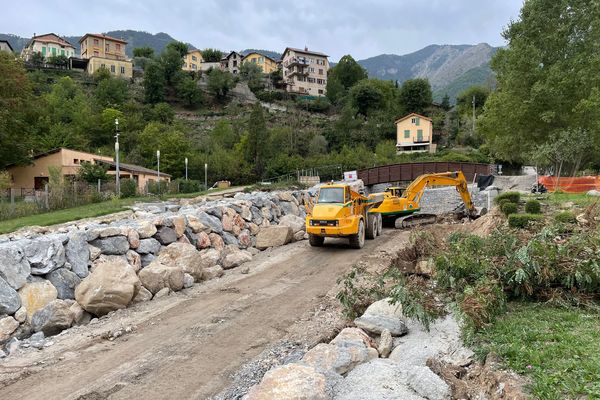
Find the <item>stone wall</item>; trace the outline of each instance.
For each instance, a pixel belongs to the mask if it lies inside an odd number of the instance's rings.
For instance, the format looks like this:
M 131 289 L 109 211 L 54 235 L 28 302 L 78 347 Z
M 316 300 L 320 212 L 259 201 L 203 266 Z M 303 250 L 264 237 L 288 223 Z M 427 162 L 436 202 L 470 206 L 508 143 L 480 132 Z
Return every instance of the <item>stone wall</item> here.
M 130 215 L 123 219 L 107 223 L 90 222 L 74 223 L 54 229 L 34 230 L 0 236 L 0 345 L 10 349 L 10 343 L 27 338 L 33 334 L 32 343 L 45 336 L 55 334 L 74 325 L 84 324 L 95 318 L 137 302 L 147 301 L 222 275 L 224 270 L 240 266 L 262 250 L 305 238 L 305 207 L 309 195 L 300 192 L 237 193 L 234 197 L 211 201 L 137 204 Z

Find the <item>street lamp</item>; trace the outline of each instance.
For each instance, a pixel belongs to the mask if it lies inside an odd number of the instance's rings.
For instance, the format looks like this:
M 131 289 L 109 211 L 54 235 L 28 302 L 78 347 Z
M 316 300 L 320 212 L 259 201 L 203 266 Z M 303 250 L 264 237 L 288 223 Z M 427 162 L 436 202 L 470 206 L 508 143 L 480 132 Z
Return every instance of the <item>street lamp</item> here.
M 158 191 L 160 195 L 160 150 L 157 150 L 156 154 L 157 158 L 157 179 Z
M 115 138 L 115 150 L 116 172 L 116 188 L 117 196 L 121 197 L 120 196 L 120 175 L 119 152 L 119 123 L 118 118 L 115 118 L 115 133 L 116 131 Z
M 185 179 L 187 182 L 188 178 L 188 159 L 186 156 L 185 161 Z
M 206 163 L 204 164 L 205 174 L 205 190 L 208 190 L 207 183 L 207 170 L 208 164 Z

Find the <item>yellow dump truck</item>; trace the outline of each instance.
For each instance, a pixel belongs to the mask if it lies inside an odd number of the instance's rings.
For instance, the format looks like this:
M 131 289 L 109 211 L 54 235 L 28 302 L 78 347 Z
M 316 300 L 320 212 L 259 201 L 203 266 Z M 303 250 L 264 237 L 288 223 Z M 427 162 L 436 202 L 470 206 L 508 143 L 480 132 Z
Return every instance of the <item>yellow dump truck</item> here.
M 384 196 L 380 194 L 371 195 L 367 197 L 356 191 L 348 183 L 329 183 L 320 188 L 316 202 L 306 219 L 306 230 L 309 235 L 309 242 L 311 246 L 319 247 L 323 245 L 326 237 L 348 238 L 350 246 L 354 248 L 360 248 L 364 246 L 365 238 L 373 239 L 382 233 L 382 222 L 380 213 L 370 213 L 369 210 L 381 204 Z

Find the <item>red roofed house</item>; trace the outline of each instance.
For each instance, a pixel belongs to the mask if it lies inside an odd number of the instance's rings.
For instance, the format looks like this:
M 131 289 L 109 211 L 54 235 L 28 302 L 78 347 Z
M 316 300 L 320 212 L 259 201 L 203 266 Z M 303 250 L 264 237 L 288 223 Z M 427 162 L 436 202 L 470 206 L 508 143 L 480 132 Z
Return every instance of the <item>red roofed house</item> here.
M 103 34 L 93 34 L 87 33 L 80 39 L 81 53 L 81 58 L 88 60 L 86 71 L 91 74 L 101 68 L 105 68 L 112 74 L 118 77 L 127 78 L 132 78 L 133 74 L 133 62 L 127 58 L 125 50 L 127 42 L 121 39 L 114 38 Z

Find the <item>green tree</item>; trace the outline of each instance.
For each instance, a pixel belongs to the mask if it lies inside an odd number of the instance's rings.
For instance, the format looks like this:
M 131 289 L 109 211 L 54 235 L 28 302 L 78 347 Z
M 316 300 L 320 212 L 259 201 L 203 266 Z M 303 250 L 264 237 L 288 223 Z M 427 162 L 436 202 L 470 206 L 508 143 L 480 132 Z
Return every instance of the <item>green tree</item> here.
M 263 74 L 261 67 L 254 63 L 248 62 L 244 62 L 240 68 L 239 74 L 243 81 L 247 82 L 248 85 L 251 91 L 255 93 L 263 89 L 264 89 Z
M 34 52 L 31 57 L 30 61 L 33 66 L 38 69 L 42 67 L 45 63 L 45 59 L 41 52 Z
M 362 114 L 363 116 L 367 116 L 370 110 L 378 110 L 384 105 L 384 97 L 382 92 L 378 88 L 373 85 L 357 85 L 352 88 L 349 95 L 350 97 L 352 106 L 356 109 L 358 114 Z
M 326 154 L 327 150 L 328 143 L 326 139 L 323 135 L 315 135 L 311 140 L 309 144 L 309 155 Z
M 160 58 L 160 62 L 164 76 L 166 84 L 171 86 L 175 85 L 179 77 L 182 72 L 182 67 L 184 62 L 180 52 L 181 49 L 175 46 L 167 46 L 161 54 Z
M 475 102 L 475 107 L 476 115 L 479 115 L 483 110 L 486 101 L 489 95 L 490 91 L 486 87 L 480 86 L 472 86 L 459 94 L 456 99 L 458 112 L 463 115 L 472 115 L 473 105 L 473 99 Z
M 170 43 L 165 47 L 168 49 L 172 49 L 178 52 L 182 58 L 187 55 L 189 49 L 188 45 L 182 42 L 178 41 L 175 41 Z
M 172 124 L 175 118 L 175 113 L 172 107 L 167 103 L 162 102 L 153 105 L 150 109 L 149 115 L 148 115 L 147 119 L 165 124 Z
M 502 34 L 509 44 L 494 55 L 491 65 L 496 74 L 498 89 L 489 96 L 479 126 L 487 138 L 494 155 L 508 161 L 525 161 L 537 147 L 556 140 L 564 131 L 581 130 L 598 142 L 600 138 L 599 120 L 600 98 L 598 91 L 600 84 L 597 61 L 600 33 L 598 5 L 596 1 L 574 0 L 529 0 L 524 3 L 518 19 L 510 23 Z
M 109 76 L 107 79 L 103 79 L 99 82 L 94 91 L 94 98 L 97 104 L 101 107 L 122 107 L 127 100 L 129 95 L 127 81 L 119 78 Z
M 192 108 L 202 103 L 203 98 L 202 93 L 199 87 L 197 82 L 191 76 L 187 75 L 183 75 L 177 84 L 177 91 L 179 98 L 183 100 L 188 107 Z
M 245 150 L 246 160 L 253 164 L 253 171 L 258 177 L 262 177 L 264 172 L 266 163 L 268 156 L 269 132 L 266 127 L 266 123 L 264 118 L 263 109 L 261 105 L 257 102 L 254 106 L 250 115 L 247 126 L 247 141 Z
M 53 65 L 58 68 L 67 68 L 69 62 L 68 58 L 64 55 L 53 55 L 48 58 L 48 64 Z
M 99 83 L 104 80 L 110 79 L 112 76 L 110 72 L 106 67 L 102 66 L 96 70 L 92 75 L 94 82 Z
M 149 168 L 157 168 L 156 150 L 160 150 L 160 170 L 175 176 L 182 176 L 182 171 L 184 171 L 184 159 L 190 155 L 192 150 L 182 131 L 176 127 L 154 122 L 150 122 L 139 136 L 138 150 L 143 158 L 145 166 Z
M 336 65 L 329 70 L 328 74 L 327 91 L 327 97 L 335 104 L 343 95 L 347 90 L 361 80 L 369 78 L 368 77 L 367 71 L 349 55 L 344 55 Z
M 107 179 L 107 175 L 108 165 L 102 164 L 93 164 L 89 162 L 83 162 L 80 166 L 79 170 L 77 174 L 78 179 L 90 183 L 97 183 L 99 179 L 103 181 Z
M 210 135 L 210 144 L 213 149 L 215 148 L 232 149 L 237 142 L 239 138 L 238 134 L 234 130 L 232 125 L 229 121 L 223 120 L 219 120 L 215 125 Z
M 145 47 L 141 47 L 135 48 L 133 49 L 133 53 L 134 57 L 154 58 L 154 49 L 148 46 L 143 46 Z
M 164 101 L 166 84 L 164 71 L 160 63 L 153 61 L 147 65 L 144 74 L 144 79 L 143 83 L 145 92 L 145 102 L 153 104 Z
M 204 62 L 219 62 L 223 56 L 223 52 L 217 49 L 211 48 L 207 48 L 201 51 Z
M 217 69 L 214 69 L 208 73 L 207 84 L 209 92 L 219 101 L 223 101 L 226 99 L 227 95 L 231 89 L 235 86 L 235 82 L 232 75 L 228 72 Z
M 432 101 L 432 94 L 431 87 L 427 79 L 418 78 L 416 79 L 411 79 L 404 82 L 400 90 L 400 100 L 405 109 L 405 113 L 413 113 L 424 114 L 426 109 L 431 106 Z
M 441 104 L 441 108 L 446 111 L 449 111 L 451 107 L 450 102 L 450 98 L 448 94 L 446 93 L 443 98 Z

